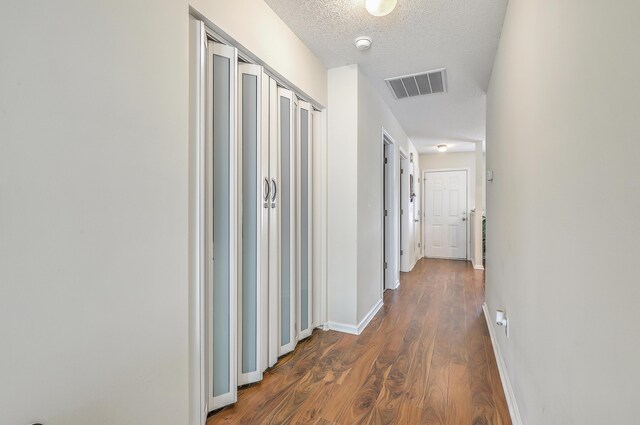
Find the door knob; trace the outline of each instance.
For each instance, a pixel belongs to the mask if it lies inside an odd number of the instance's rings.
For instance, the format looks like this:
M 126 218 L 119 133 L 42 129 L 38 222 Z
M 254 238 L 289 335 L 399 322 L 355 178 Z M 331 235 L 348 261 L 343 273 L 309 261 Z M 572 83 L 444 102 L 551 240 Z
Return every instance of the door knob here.
M 462 221 L 466 221 L 466 217 L 464 217 L 463 216 Z

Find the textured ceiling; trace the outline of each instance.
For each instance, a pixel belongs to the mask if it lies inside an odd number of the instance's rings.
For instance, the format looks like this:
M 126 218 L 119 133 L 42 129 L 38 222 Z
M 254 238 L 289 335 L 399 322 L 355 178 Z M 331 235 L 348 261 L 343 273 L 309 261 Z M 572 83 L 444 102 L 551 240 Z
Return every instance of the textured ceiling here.
M 366 12 L 363 0 L 264 0 L 279 15 L 328 68 L 357 63 L 365 75 L 370 79 L 420 152 L 433 152 L 432 146 L 441 143 L 455 143 L 458 150 L 473 150 L 473 143 L 459 143 L 466 141 L 483 141 L 485 137 L 485 95 L 498 43 L 508 0 L 399 0 L 396 9 L 386 17 L 373 17 Z M 396 100 L 384 82 L 386 78 L 421 72 L 439 68 L 447 68 L 448 92 L 443 94 Z M 371 49 L 362 53 L 355 48 L 354 39 L 363 35 L 369 36 L 374 40 Z

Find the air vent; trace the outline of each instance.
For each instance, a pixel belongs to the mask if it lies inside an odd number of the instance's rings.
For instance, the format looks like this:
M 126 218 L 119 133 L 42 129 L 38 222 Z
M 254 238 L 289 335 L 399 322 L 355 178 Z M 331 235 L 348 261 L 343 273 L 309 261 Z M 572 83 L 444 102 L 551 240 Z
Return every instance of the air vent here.
M 400 99 L 424 95 L 443 93 L 447 91 L 446 82 L 446 71 L 443 67 L 443 69 L 387 79 L 385 81 L 393 93 L 396 99 Z

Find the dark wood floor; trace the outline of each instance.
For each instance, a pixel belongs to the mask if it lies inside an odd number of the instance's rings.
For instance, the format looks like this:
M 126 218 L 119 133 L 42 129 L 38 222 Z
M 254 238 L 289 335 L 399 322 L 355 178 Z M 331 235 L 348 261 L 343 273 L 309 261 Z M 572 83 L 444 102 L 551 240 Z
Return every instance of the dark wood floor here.
M 222 410 L 209 418 L 207 425 L 226 423 L 241 424 L 415 424 L 504 425 L 511 424 L 485 320 L 481 310 L 484 294 L 483 272 L 474 271 L 466 262 L 422 259 L 411 273 L 403 274 L 399 290 L 384 292 L 384 306 L 361 335 L 356 336 L 330 331 L 315 331 L 311 337 L 300 343 L 294 353 L 284 357 L 271 369 L 266 372 L 262 382 L 239 390 L 238 403 Z

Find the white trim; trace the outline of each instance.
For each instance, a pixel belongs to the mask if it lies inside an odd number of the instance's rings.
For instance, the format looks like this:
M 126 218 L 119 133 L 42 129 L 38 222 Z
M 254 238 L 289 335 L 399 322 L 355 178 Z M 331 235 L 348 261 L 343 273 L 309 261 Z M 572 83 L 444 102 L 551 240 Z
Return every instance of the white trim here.
M 190 22 L 191 37 L 190 48 L 191 56 L 190 95 L 190 154 L 189 175 L 190 179 L 189 202 L 189 313 L 190 391 L 189 425 L 204 425 L 207 417 L 207 397 L 205 339 L 205 267 L 205 212 L 204 208 L 205 186 L 204 148 L 205 144 L 205 106 L 204 87 L 206 83 L 206 36 L 203 23 L 191 17 Z
M 493 327 L 493 322 L 486 303 L 484 303 L 482 307 L 484 313 L 488 328 L 501 380 L 513 425 L 523 425 L 517 404 L 511 381 L 508 375 L 507 368 L 499 345 L 496 338 L 495 331 Z
M 394 174 L 391 176 L 392 184 L 392 198 L 390 202 L 389 215 L 390 225 L 396 229 L 392 233 L 392 239 L 389 256 L 385 257 L 386 242 L 385 239 L 385 217 L 384 215 L 385 207 L 384 200 L 381 209 L 381 252 L 382 256 L 381 273 L 381 285 L 380 298 L 386 289 L 396 289 L 399 285 L 399 280 L 394 287 L 385 287 L 385 283 L 388 274 L 392 275 L 394 279 L 398 280 L 400 271 L 400 218 L 400 196 L 399 192 L 400 178 L 400 154 L 402 150 L 390 134 L 382 127 L 382 156 L 379 163 L 384 164 L 385 152 L 385 147 L 388 145 L 392 146 L 392 156 L 389 160 L 390 172 Z M 383 170 L 382 177 L 382 189 L 384 193 L 386 189 L 385 174 Z M 388 273 L 384 267 L 384 261 L 387 261 Z M 386 195 L 383 193 L 383 200 Z
M 327 320 L 327 309 L 326 252 L 327 247 L 326 240 L 326 210 L 327 206 L 326 197 L 326 171 L 327 167 L 326 160 L 326 127 L 325 112 L 314 110 L 312 114 L 313 118 L 312 128 L 313 132 L 312 145 L 312 179 L 313 183 L 312 196 L 313 207 L 312 222 L 313 260 L 313 327 L 324 325 Z
M 328 322 L 327 324 L 329 329 L 332 330 L 355 335 L 360 335 L 379 311 L 383 305 L 383 299 L 380 299 L 372 308 L 357 326 L 353 325 L 336 322 Z
M 296 113 L 296 139 L 295 143 L 296 169 L 296 245 L 297 270 L 296 275 L 297 301 L 297 337 L 298 341 L 310 336 L 314 328 L 313 323 L 313 257 L 313 173 L 312 159 L 313 127 L 313 108 L 310 103 L 300 100 Z M 307 179 L 307 230 L 308 234 L 307 247 L 307 274 L 307 328 L 302 330 L 302 255 L 302 200 L 303 196 L 302 179 L 302 163 L 307 160 Z M 301 145 L 302 141 L 302 123 L 303 110 L 306 110 L 308 123 L 307 132 L 307 158 L 303 158 Z
M 359 335 L 358 331 L 358 327 L 354 325 L 345 324 L 337 322 L 329 321 L 327 324 L 329 330 L 331 330 L 355 335 Z
M 475 270 L 485 270 L 484 266 L 482 265 L 476 265 L 473 260 L 472 258 L 471 261 L 470 259 L 472 265 Z
M 398 288 L 399 288 L 400 284 L 400 280 L 396 280 L 395 284 L 391 287 L 387 288 L 388 289 L 394 290 Z
M 409 272 L 411 272 L 417 263 L 418 259 L 416 254 L 416 256 L 415 260 L 412 264 L 409 269 Z
M 382 297 L 372 308 L 362 320 L 358 326 L 357 331 L 358 329 L 358 335 L 365 329 L 381 308 L 384 305 Z
M 408 195 L 410 188 L 411 163 L 409 155 L 400 147 L 399 170 L 398 211 L 399 225 L 399 243 L 398 247 L 399 255 L 399 272 L 411 272 L 409 253 L 409 245 L 414 241 L 410 241 L 409 235 L 412 224 L 409 211 L 411 204 L 408 197 L 402 195 Z M 403 168 L 403 161 L 406 161 L 406 168 Z M 407 200 L 405 210 L 405 200 Z

